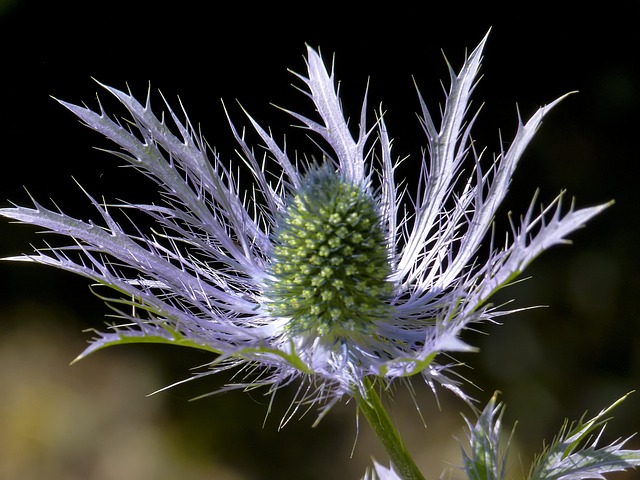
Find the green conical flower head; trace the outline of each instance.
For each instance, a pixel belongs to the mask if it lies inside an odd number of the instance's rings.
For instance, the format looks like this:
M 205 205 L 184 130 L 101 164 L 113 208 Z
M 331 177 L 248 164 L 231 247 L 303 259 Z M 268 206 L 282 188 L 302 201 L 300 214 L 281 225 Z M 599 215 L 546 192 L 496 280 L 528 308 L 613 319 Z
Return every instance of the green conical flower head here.
M 302 188 L 293 195 L 279 219 L 275 231 L 271 273 L 273 279 L 266 288 L 272 315 L 289 318 L 288 329 L 294 334 L 318 336 L 330 343 L 346 338 L 353 339 L 373 331 L 375 321 L 389 319 L 391 312 L 389 301 L 393 288 L 388 279 L 391 272 L 384 234 L 374 197 L 362 186 L 351 182 L 326 167 L 311 170 L 304 178 Z

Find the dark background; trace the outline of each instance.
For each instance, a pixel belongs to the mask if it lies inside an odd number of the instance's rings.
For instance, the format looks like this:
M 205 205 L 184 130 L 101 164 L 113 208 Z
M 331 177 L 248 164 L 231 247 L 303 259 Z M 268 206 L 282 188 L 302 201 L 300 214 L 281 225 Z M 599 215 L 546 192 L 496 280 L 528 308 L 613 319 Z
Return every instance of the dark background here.
M 295 146 L 303 146 L 303 136 L 287 128 L 291 120 L 271 103 L 311 115 L 310 102 L 290 85 L 299 84 L 287 69 L 304 73 L 305 43 L 319 47 L 327 60 L 334 54 L 345 110 L 355 120 L 368 78 L 370 108 L 383 104 L 396 155 L 416 157 L 426 144 L 415 115 L 419 108 L 412 76 L 435 115 L 444 96 L 439 81 L 449 82 L 442 51 L 457 71 L 464 57 L 492 27 L 473 108 L 484 104 L 473 137 L 492 152 L 499 149 L 498 130 L 508 145 L 517 124 L 516 104 L 524 118 L 565 92 L 577 90 L 549 115 L 521 162 L 497 225 L 504 232 L 507 211 L 524 212 L 537 188 L 546 204 L 565 188 L 580 208 L 615 199 L 617 204 L 572 236 L 573 246 L 558 246 L 538 259 L 527 272 L 530 279 L 502 292 L 498 301 L 515 298 L 514 307 L 544 305 L 549 307 L 520 312 L 484 329 L 489 335 L 468 335 L 468 340 L 481 347 L 481 353 L 460 358 L 474 368 L 462 371 L 478 387 L 474 395 L 484 403 L 498 389 L 507 404 L 506 430 L 518 419 L 512 467 L 516 478 L 528 467 L 529 456 L 556 433 L 564 417 L 578 418 L 587 408 L 592 414 L 640 385 L 639 264 L 637 131 L 640 108 L 637 8 L 610 3 L 598 10 L 526 10 L 392 4 L 379 7 L 300 3 L 294 6 L 233 4 L 202 7 L 205 2 L 39 2 L 18 0 L 0 2 L 1 90 L 0 128 L 3 169 L 0 178 L 0 205 L 29 203 L 25 188 L 44 204 L 51 198 L 64 212 L 86 218 L 94 214 L 72 177 L 96 197 L 137 201 L 154 194 L 148 183 L 93 146 L 110 146 L 49 97 L 96 106 L 97 80 L 143 97 L 151 85 L 152 102 L 160 109 L 159 89 L 177 110 L 179 97 L 194 124 L 199 124 L 208 142 L 231 159 L 234 149 L 220 100 L 224 100 L 238 126 L 244 123 L 236 98 L 256 119 Z M 231 393 L 189 403 L 191 397 L 223 386 L 225 378 L 215 377 L 145 398 L 148 393 L 186 377 L 189 369 L 209 360 L 202 353 L 156 347 L 129 347 L 101 353 L 69 368 L 68 363 L 81 351 L 90 335 L 80 330 L 102 326 L 107 309 L 89 292 L 86 280 L 38 266 L 0 263 L 0 361 L 0 478 L 165 479 L 360 478 L 372 454 L 387 462 L 363 423 L 357 437 L 353 403 L 339 407 L 314 429 L 314 412 L 278 431 L 278 422 L 288 404 L 285 391 L 263 425 L 268 399 L 258 394 Z M 459 460 L 455 436 L 462 438 L 460 411 L 471 414 L 447 392 L 439 392 L 440 411 L 427 387 L 415 381 L 416 395 L 427 429 L 401 387 L 392 407 L 410 447 L 432 478 Z M 31 227 L 14 225 L 0 222 L 0 256 L 17 255 L 42 241 Z M 636 393 L 619 408 L 605 436 L 610 440 L 640 430 L 640 402 Z M 115 111 L 113 102 L 101 93 L 107 111 Z

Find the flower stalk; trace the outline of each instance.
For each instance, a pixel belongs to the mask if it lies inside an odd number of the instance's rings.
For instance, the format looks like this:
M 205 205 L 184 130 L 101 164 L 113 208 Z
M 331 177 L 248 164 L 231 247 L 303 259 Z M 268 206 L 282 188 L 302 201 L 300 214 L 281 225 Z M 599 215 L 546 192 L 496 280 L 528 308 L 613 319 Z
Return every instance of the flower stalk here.
M 403 480 L 424 480 L 424 478 L 412 457 L 402 441 L 396 428 L 393 424 L 376 390 L 375 386 L 368 377 L 365 381 L 365 387 L 361 392 L 361 397 L 358 403 L 359 410 L 364 415 L 372 429 L 384 447 L 390 458 L 391 463 L 397 475 Z

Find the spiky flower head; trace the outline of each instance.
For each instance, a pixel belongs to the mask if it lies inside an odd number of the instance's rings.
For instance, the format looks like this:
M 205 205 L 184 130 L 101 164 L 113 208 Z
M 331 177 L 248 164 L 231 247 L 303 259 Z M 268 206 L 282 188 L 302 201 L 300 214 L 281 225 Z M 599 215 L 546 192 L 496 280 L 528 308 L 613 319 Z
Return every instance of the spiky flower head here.
M 351 183 L 329 168 L 324 167 L 307 173 L 301 188 L 286 205 L 283 214 L 277 219 L 273 241 L 272 274 L 265 290 L 271 315 L 289 318 L 287 328 L 292 336 L 304 335 L 319 339 L 325 345 L 375 335 L 375 324 L 390 318 L 393 287 L 388 279 L 391 273 L 383 228 L 374 198 L 365 186 Z
M 307 75 L 298 75 L 318 115 L 315 119 L 289 111 L 316 138 L 302 159 L 296 159 L 248 114 L 247 119 L 265 147 L 264 156 L 254 151 L 243 133 L 230 124 L 244 164 L 250 169 L 253 183 L 240 185 L 226 161 L 210 149 L 186 117 L 184 121 L 166 104 L 173 126 L 153 114 L 148 96 L 144 105 L 128 93 L 104 86 L 128 111 L 130 118 L 124 126 L 103 111 L 60 102 L 89 126 L 122 148 L 113 153 L 157 183 L 165 203 L 108 206 L 88 197 L 102 217 L 102 225 L 77 219 L 39 205 L 2 209 L 1 215 L 72 238 L 71 246 L 46 248 L 13 260 L 29 260 L 75 272 L 119 292 L 110 302 L 124 321 L 97 336 L 81 356 L 113 344 L 155 342 L 195 347 L 217 354 L 209 367 L 196 377 L 239 366 L 247 375 L 235 387 L 267 386 L 272 393 L 296 379 L 302 379 L 296 401 L 331 405 L 344 395 L 358 395 L 370 377 L 385 382 L 419 373 L 432 388 L 438 383 L 467 399 L 449 363 L 440 363 L 439 353 L 472 349 L 460 339 L 461 331 L 505 312 L 490 306 L 490 296 L 517 277 L 540 252 L 565 240 L 567 235 L 604 209 L 604 205 L 561 213 L 561 196 L 538 214 L 533 203 L 500 247 L 491 238 L 480 252 L 519 159 L 547 112 L 560 100 L 538 110 L 527 122 L 521 122 L 509 147 L 487 163 L 471 145 L 470 132 L 477 116 L 468 117 L 469 102 L 478 74 L 486 36 L 457 73 L 450 67 L 451 81 L 439 124 L 432 118 L 420 94 L 421 120 L 427 147 L 422 157 L 405 160 L 419 182 L 419 189 L 405 196 L 383 115 L 378 114 L 370 127 L 366 101 L 362 106 L 357 135 L 352 135 L 340 103 L 333 72 L 327 69 L 318 51 L 307 48 Z M 135 224 L 125 229 L 113 214 L 129 208 L 147 214 L 156 225 L 147 232 Z M 310 161 L 321 139 L 319 161 Z

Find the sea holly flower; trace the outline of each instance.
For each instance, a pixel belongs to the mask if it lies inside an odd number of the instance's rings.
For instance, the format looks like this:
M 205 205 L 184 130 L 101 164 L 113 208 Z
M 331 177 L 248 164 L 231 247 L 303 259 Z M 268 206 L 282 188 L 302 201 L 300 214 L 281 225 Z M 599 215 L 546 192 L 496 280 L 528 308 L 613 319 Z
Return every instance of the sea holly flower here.
M 490 234 L 495 213 L 505 196 L 514 170 L 545 115 L 559 100 L 537 110 L 527 122 L 520 121 L 509 147 L 491 160 L 481 158 L 469 135 L 478 115 L 469 115 L 469 102 L 479 72 L 486 36 L 457 73 L 450 66 L 451 82 L 439 123 L 432 116 L 418 93 L 427 150 L 420 158 L 409 157 L 404 164 L 419 181 L 418 191 L 405 192 L 383 114 L 373 117 L 363 101 L 357 132 L 353 135 L 341 106 L 333 70 L 327 68 L 318 50 L 307 48 L 307 75 L 297 75 L 315 109 L 315 118 L 288 111 L 313 138 L 303 158 L 296 158 L 247 113 L 247 119 L 265 150 L 257 153 L 243 132 L 229 122 L 243 163 L 251 173 L 240 182 L 229 162 L 211 149 L 186 116 L 182 119 L 165 101 L 168 117 L 154 115 L 148 98 L 141 104 L 131 94 L 103 85 L 127 110 L 130 117 L 124 124 L 109 116 L 100 104 L 99 110 L 60 102 L 90 127 L 119 146 L 113 153 L 156 183 L 164 199 L 160 204 L 105 205 L 88 196 L 101 218 L 100 224 L 74 218 L 35 202 L 33 207 L 2 208 L 2 216 L 38 226 L 72 240 L 69 245 L 44 247 L 31 254 L 10 259 L 32 261 L 80 274 L 117 292 L 110 298 L 98 290 L 123 320 L 98 335 L 79 358 L 107 346 L 138 342 L 155 342 L 199 348 L 217 354 L 207 369 L 194 378 L 237 367 L 246 375 L 228 388 L 267 387 L 270 393 L 301 379 L 295 405 L 319 405 L 325 411 L 343 396 L 370 399 L 376 382 L 383 385 L 408 376 L 421 375 L 432 389 L 439 384 L 468 400 L 449 360 L 441 361 L 441 353 L 472 350 L 460 338 L 460 332 L 505 313 L 489 303 L 494 293 L 514 280 L 535 257 L 553 245 L 565 242 L 568 235 L 608 206 L 562 209 L 562 194 L 537 214 L 535 201 L 513 228 L 503 245 L 497 245 Z M 124 225 L 131 210 L 146 214 L 155 226 L 147 231 L 137 224 Z

